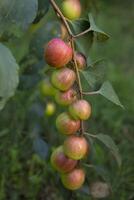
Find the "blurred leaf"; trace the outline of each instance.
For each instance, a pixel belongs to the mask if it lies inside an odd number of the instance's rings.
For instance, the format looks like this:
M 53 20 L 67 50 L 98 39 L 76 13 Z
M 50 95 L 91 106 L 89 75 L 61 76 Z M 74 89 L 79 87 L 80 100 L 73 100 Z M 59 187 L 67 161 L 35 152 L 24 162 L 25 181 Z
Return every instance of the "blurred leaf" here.
M 107 183 L 110 182 L 110 175 L 107 169 L 106 169 L 102 166 L 94 166 L 94 168 L 99 176 L 103 178 L 103 180 L 107 182 Z
M 94 21 L 93 17 L 91 13 L 88 14 L 90 24 L 90 28 L 97 36 L 97 40 L 101 42 L 105 41 L 110 38 L 109 37 L 107 34 L 97 27 Z
M 23 0 L 4 0 L 5 1 L 0 1 L 0 34 L 7 30 L 11 31 L 12 30 L 12 26 L 16 25 L 17 27 L 22 29 L 22 30 L 27 28 L 29 24 L 33 21 L 37 13 L 38 5 L 38 1 L 36 0 L 29 0 L 31 1 Z
M 14 95 L 16 88 L 18 84 L 19 79 L 18 72 L 19 67 L 14 58 L 9 49 L 2 44 L 0 44 L 0 108 L 1 110 L 4 106 L 6 102 L 10 97 Z
M 121 103 L 119 99 L 112 86 L 110 82 L 109 81 L 105 81 L 107 82 L 104 82 L 100 89 L 98 93 L 100 94 L 109 100 L 117 105 L 122 107 L 123 109 L 124 107 Z
M 38 0 L 38 12 L 36 17 L 34 21 L 34 23 L 38 23 L 42 18 L 48 11 L 49 9 L 50 1 L 48 0 Z
M 33 146 L 35 150 L 35 151 L 42 159 L 46 159 L 48 154 L 48 145 L 45 141 L 38 137 L 36 137 L 33 142 Z
M 0 132 L 0 137 L 2 137 L 9 133 L 9 129 L 5 129 L 1 131 Z
M 116 145 L 111 137 L 107 135 L 103 134 L 98 134 L 94 136 L 96 137 L 94 138 L 96 138 L 100 141 L 108 148 L 115 158 L 120 168 L 121 164 L 121 158 L 119 154 L 119 151 Z

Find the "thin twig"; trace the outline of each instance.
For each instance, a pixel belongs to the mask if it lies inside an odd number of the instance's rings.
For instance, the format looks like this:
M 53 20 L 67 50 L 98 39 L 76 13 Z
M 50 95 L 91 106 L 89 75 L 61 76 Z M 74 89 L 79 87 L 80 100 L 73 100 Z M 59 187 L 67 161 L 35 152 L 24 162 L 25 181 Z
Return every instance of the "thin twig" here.
M 91 31 L 93 31 L 89 28 L 84 31 L 78 34 L 72 36 L 75 38 L 81 37 L 82 36 Z
M 99 89 L 98 91 L 88 92 L 82 92 L 83 95 L 94 95 L 99 94 Z

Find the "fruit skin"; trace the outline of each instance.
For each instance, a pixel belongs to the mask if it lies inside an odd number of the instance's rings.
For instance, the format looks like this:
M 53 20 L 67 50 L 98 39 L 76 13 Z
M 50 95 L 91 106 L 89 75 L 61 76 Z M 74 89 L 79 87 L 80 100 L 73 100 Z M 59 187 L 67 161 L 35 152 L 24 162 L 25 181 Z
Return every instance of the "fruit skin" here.
M 72 104 L 69 106 L 69 112 L 75 120 L 76 119 L 86 120 L 90 117 L 91 113 L 91 105 L 85 100 L 78 100 L 76 101 Z
M 64 69 L 56 70 L 52 73 L 51 80 L 51 81 L 53 85 L 54 86 L 58 89 L 62 91 L 67 91 L 74 83 L 76 79 L 76 75 L 74 71 L 68 68 L 62 68 Z
M 75 90 L 71 88 L 70 90 L 69 88 L 69 90 L 65 92 L 61 92 L 59 91 L 58 93 L 58 90 L 55 96 L 55 99 L 57 103 L 63 106 L 67 106 L 74 102 L 77 98 L 76 95 L 77 94 Z
M 64 41 L 59 38 L 55 38 L 51 40 L 47 45 L 44 52 L 45 61 L 51 66 L 56 68 L 60 68 L 67 64 L 70 60 L 71 62 L 72 56 L 72 48 L 65 43 Z
M 77 161 L 75 160 L 73 160 L 69 158 L 66 156 L 65 155 L 63 151 L 63 147 L 61 146 L 60 146 L 54 150 L 51 156 L 50 160 L 52 165 L 57 171 L 61 173 L 65 173 L 69 172 L 75 168 L 77 164 Z
M 53 87 L 53 86 L 49 80 L 47 79 L 45 79 L 41 81 L 39 85 L 39 89 L 42 96 L 55 96 L 56 92 L 57 94 L 57 89 Z
M 45 115 L 50 116 L 51 116 L 55 113 L 56 109 L 55 104 L 53 103 L 47 103 L 45 110 Z
M 61 7 L 62 9 L 62 11 L 65 17 L 71 20 L 74 20 L 79 18 L 81 14 L 81 5 L 79 0 L 64 0 Z
M 85 171 L 83 169 L 79 168 L 76 168 L 74 169 L 70 172 L 69 173 L 61 174 L 61 180 L 65 188 L 69 189 L 70 190 L 76 190 L 80 188 L 83 184 L 85 180 Z
M 64 141 L 63 147 L 65 155 L 66 155 L 70 158 L 75 160 L 79 160 L 83 158 L 88 154 L 89 150 L 89 145 L 87 141 L 84 137 L 81 137 L 74 135 L 70 136 Z
M 81 70 L 85 68 L 87 65 L 86 57 L 81 53 L 77 52 L 75 55 L 76 60 L 78 68 L 79 69 Z
M 77 132 L 80 128 L 80 120 L 76 120 L 72 119 L 72 118 L 68 113 L 64 112 L 65 113 L 62 113 L 57 117 L 56 122 L 56 126 L 59 132 L 66 135 L 71 135 Z

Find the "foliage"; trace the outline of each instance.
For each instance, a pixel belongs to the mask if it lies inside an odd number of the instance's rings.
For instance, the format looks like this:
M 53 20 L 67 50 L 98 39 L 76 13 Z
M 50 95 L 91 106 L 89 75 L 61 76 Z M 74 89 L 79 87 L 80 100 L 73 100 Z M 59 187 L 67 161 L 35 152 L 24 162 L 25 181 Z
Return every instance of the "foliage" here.
M 0 180 L 0 200 L 11 199 L 50 199 L 67 199 L 71 198 L 71 193 L 63 188 L 59 181 L 59 177 L 49 164 L 49 156 L 51 149 L 64 140 L 64 136 L 57 137 L 57 131 L 54 124 L 55 118 L 62 109 L 57 105 L 56 113 L 53 116 L 49 117 L 44 114 L 45 106 L 48 102 L 53 101 L 53 98 L 42 98 L 39 93 L 39 89 L 38 84 L 44 77 L 49 75 L 46 64 L 43 59 L 43 46 L 48 41 L 59 34 L 60 28 L 59 22 L 55 21 L 55 16 L 53 11 L 47 12 L 49 8 L 49 1 L 45 0 L 19 1 L 7 1 L 0 1 L 0 95 L 0 106 L 1 110 L 0 131 L 1 144 L 0 151 L 0 167 L 1 171 Z M 88 76 L 88 84 L 84 83 L 83 87 L 87 90 L 91 87 L 94 89 L 99 89 L 103 81 L 110 79 L 121 97 L 126 109 L 125 111 L 107 102 L 102 98 L 98 96 L 96 98 L 90 97 L 86 97 L 92 102 L 94 115 L 87 125 L 92 133 L 98 133 L 98 130 L 113 137 L 119 148 L 122 158 L 122 167 L 118 169 L 112 156 L 105 147 L 101 148 L 102 144 L 90 138 L 90 142 L 93 148 L 91 157 L 87 161 L 94 163 L 94 168 L 87 167 L 88 181 L 99 180 L 107 181 L 111 186 L 113 191 L 112 200 L 118 199 L 122 200 L 127 199 L 131 200 L 134 196 L 133 190 L 134 186 L 133 167 L 133 134 L 132 136 L 133 126 L 134 103 L 133 98 L 133 88 L 131 60 L 133 49 L 133 32 L 131 25 L 129 10 L 122 6 L 124 13 L 116 7 L 116 3 L 111 6 L 106 2 L 100 6 L 104 12 L 98 15 L 98 21 L 94 23 L 91 12 L 84 22 L 75 22 L 72 26 L 79 33 L 78 27 L 82 26 L 82 32 L 84 23 L 84 29 L 90 27 L 92 22 L 92 32 L 78 41 L 77 48 L 88 55 L 89 73 L 92 77 Z M 96 41 L 91 50 L 87 49 L 92 43 L 92 37 L 96 36 L 97 41 L 108 37 L 104 32 L 97 28 L 95 24 L 99 24 L 111 34 L 113 39 L 105 45 Z M 93 60 L 101 58 L 108 57 L 111 61 L 111 63 L 104 62 L 107 67 L 106 80 L 103 76 L 103 67 L 101 62 L 96 66 L 100 66 L 102 70 L 98 67 L 93 69 L 90 67 Z M 79 191 L 74 194 L 77 199 L 90 199 L 87 185 Z M 113 101 L 121 105 L 118 99 L 114 96 Z M 112 142 L 106 142 L 106 146 L 111 147 Z M 107 84 L 110 90 L 107 92 L 111 94 L 111 85 Z M 88 1 L 83 1 L 84 7 Z M 94 14 L 96 8 L 92 7 Z M 121 16 L 118 20 L 116 16 Z M 126 33 L 127 29 L 127 38 L 125 39 Z M 117 148 L 113 147 L 113 152 Z M 114 155 L 119 155 L 116 151 Z M 95 72 L 98 68 L 98 73 Z

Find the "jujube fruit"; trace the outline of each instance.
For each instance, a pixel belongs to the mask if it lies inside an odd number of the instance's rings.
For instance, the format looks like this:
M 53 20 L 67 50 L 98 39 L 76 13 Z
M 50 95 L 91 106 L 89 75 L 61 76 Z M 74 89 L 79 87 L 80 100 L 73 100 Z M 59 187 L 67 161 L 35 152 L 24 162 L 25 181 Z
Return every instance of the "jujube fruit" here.
M 71 62 L 72 56 L 72 48 L 68 45 L 62 40 L 59 38 L 55 38 L 51 40 L 47 45 L 45 49 L 44 54 L 45 60 L 47 63 L 48 64 L 53 67 L 58 68 L 64 67 L 70 60 Z
M 91 113 L 91 105 L 85 100 L 78 100 L 76 101 L 69 106 L 69 111 L 73 118 L 76 119 L 86 120 L 90 117 Z
M 58 89 L 62 91 L 67 91 L 74 83 L 76 79 L 76 75 L 74 71 L 68 68 L 62 68 L 64 69 L 56 70 L 52 73 L 51 80 L 51 81 L 53 85 L 54 86 Z
M 65 173 L 69 172 L 74 169 L 77 164 L 77 161 L 75 160 L 73 160 L 69 158 L 66 156 L 65 155 L 63 151 L 63 147 L 61 146 L 60 146 L 54 150 L 52 154 L 50 160 L 51 158 L 51 163 L 54 168 L 61 173 Z
M 61 174 L 61 180 L 65 188 L 69 189 L 70 190 L 76 190 L 80 188 L 83 184 L 85 180 L 85 171 L 83 169 L 79 168 L 76 168 L 74 169 L 70 172 L 69 173 Z
M 74 120 L 68 113 L 64 112 L 65 113 L 62 113 L 57 117 L 56 122 L 56 126 L 59 132 L 66 135 L 71 135 L 77 132 L 80 128 L 80 120 Z
M 53 86 L 49 80 L 47 79 L 45 79 L 41 81 L 39 85 L 39 89 L 42 96 L 55 96 L 57 89 L 54 87 Z
M 73 136 L 69 136 L 64 142 L 63 147 L 65 155 L 66 155 L 70 158 L 77 160 L 79 160 L 85 157 L 87 154 L 89 150 L 89 145 L 87 141 L 84 137 L 80 137 L 75 135 L 71 135 Z
M 76 60 L 78 68 L 81 69 L 81 70 L 85 68 L 87 64 L 86 57 L 81 53 L 77 52 L 75 55 Z
M 54 103 L 48 102 L 50 103 L 47 103 L 45 110 L 45 115 L 50 116 L 52 116 L 55 112 L 56 108 Z
M 76 95 L 77 94 L 75 90 L 71 88 L 72 89 L 70 89 L 67 91 L 63 92 L 57 91 L 56 96 L 55 94 L 55 99 L 57 103 L 63 106 L 67 106 L 74 102 L 77 98 Z
M 62 4 L 62 11 L 65 17 L 71 20 L 74 20 L 79 18 L 81 14 L 81 4 L 79 0 L 64 0 Z

